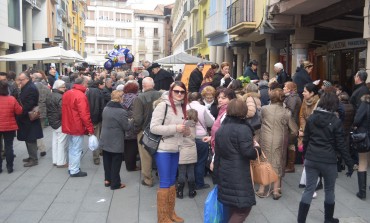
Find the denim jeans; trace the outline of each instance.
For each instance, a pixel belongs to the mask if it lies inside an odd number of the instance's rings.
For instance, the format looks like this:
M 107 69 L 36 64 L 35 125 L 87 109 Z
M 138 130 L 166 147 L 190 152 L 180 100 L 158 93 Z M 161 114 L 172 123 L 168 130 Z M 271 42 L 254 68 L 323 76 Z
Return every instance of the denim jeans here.
M 83 142 L 84 136 L 76 136 L 70 135 L 68 141 L 69 139 L 69 168 L 70 174 L 75 174 L 79 172 L 80 172 L 80 163 L 82 151 Z
M 155 158 L 157 165 L 157 166 L 160 182 L 160 188 L 168 188 L 174 185 L 175 185 L 179 159 L 179 152 L 176 153 L 158 152 L 155 154 Z
M 202 139 L 196 139 L 197 157 L 197 162 L 195 166 L 195 182 L 197 187 L 202 187 L 204 184 L 205 166 L 208 156 L 209 144 L 205 142 L 202 141 Z

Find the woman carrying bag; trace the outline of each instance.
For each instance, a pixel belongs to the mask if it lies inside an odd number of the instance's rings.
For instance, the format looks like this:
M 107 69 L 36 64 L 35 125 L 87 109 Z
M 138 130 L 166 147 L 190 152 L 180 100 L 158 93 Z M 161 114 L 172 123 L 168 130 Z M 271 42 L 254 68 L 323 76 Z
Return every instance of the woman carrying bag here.
M 151 133 L 162 136 L 157 152 L 154 156 L 157 165 L 160 182 L 160 187 L 157 192 L 157 211 L 158 223 L 184 222 L 184 220 L 176 215 L 175 211 L 176 189 L 175 187 L 176 177 L 179 161 L 179 152 L 184 140 L 184 136 L 190 135 L 190 128 L 185 126 L 184 121 L 186 119 L 187 91 L 185 86 L 182 82 L 176 81 L 171 86 L 168 92 L 163 93 L 161 99 L 164 100 L 156 106 L 153 112 L 150 127 Z
M 216 133 L 215 142 L 215 150 L 214 171 L 216 182 L 218 186 L 218 199 L 229 211 L 228 223 L 241 223 L 245 221 L 252 208 L 256 203 L 254 191 L 250 171 L 250 160 L 257 159 L 257 150 L 260 154 L 260 148 L 254 149 L 258 144 L 253 142 L 253 129 L 245 119 L 247 112 L 247 104 L 242 100 L 236 99 L 232 99 L 227 108 L 227 115 L 221 126 Z
M 361 97 L 361 103 L 358 110 L 357 111 L 354 119 L 353 126 L 357 127 L 357 132 L 360 133 L 367 133 L 367 137 L 369 137 L 370 123 L 370 95 L 368 94 Z M 367 148 L 369 149 L 361 152 L 358 152 L 359 158 L 359 165 L 357 175 L 358 173 L 358 183 L 359 191 L 356 195 L 357 197 L 361 199 L 366 199 L 367 173 L 368 163 L 370 159 L 370 148 Z

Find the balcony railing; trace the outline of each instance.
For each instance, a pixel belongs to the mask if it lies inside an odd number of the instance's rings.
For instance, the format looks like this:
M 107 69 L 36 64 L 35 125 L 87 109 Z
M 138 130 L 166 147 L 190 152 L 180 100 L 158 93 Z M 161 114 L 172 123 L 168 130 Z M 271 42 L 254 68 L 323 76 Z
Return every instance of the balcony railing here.
M 74 34 L 78 34 L 78 26 L 76 25 L 74 25 Z
M 72 2 L 72 11 L 73 13 L 77 13 L 78 11 L 78 7 L 76 3 L 74 2 Z
M 198 0 L 190 0 L 190 11 L 193 13 L 197 11 L 198 11 Z
M 156 45 L 153 46 L 153 51 L 160 51 L 160 47 Z
M 228 29 L 243 22 L 254 22 L 254 8 L 255 0 L 236 0 L 235 2 L 230 5 L 227 9 L 227 27 Z
M 26 2 L 27 2 L 33 6 L 34 7 L 38 9 L 39 10 L 41 10 L 41 1 L 39 0 L 26 0 Z
M 82 38 L 86 38 L 86 33 L 83 29 L 81 32 L 81 34 Z
M 68 27 L 71 27 L 72 25 L 72 21 L 71 17 L 68 17 L 67 24 Z
M 188 45 L 189 40 L 187 38 L 184 42 L 184 50 L 187 50 L 189 48 Z
M 184 4 L 183 9 L 183 16 L 189 16 L 190 14 L 188 3 L 187 0 Z
M 189 48 L 192 48 L 194 45 L 194 38 L 192 35 L 189 39 Z
M 197 30 L 196 37 L 196 44 L 201 44 L 205 42 L 205 39 L 203 34 L 203 30 L 199 30 L 198 32 Z

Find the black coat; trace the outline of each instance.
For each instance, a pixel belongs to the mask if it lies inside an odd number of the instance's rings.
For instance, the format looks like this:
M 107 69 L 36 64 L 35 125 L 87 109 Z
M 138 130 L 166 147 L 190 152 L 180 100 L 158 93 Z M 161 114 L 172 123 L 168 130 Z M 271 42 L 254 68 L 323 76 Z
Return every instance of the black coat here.
M 188 87 L 188 91 L 191 92 L 199 92 L 199 89 L 203 80 L 203 75 L 198 68 L 195 68 L 191 73 L 190 75 Z
M 351 158 L 348 150 L 345 143 L 344 133 L 341 121 L 335 114 L 335 113 L 322 110 L 314 110 L 313 114 L 310 115 L 307 121 L 304 132 L 303 143 L 305 155 L 305 159 L 317 162 L 331 164 L 337 164 L 337 152 L 339 152 L 347 165 L 352 168 L 353 166 L 353 162 Z
M 218 200 L 225 205 L 241 208 L 245 208 L 250 207 L 256 204 L 255 196 L 250 173 L 250 160 L 256 159 L 257 153 L 254 148 L 252 128 L 244 119 L 235 118 L 227 116 L 219 129 L 216 133 L 215 142 L 215 151 L 214 170 L 216 181 L 219 186 L 218 195 Z
M 102 115 L 105 104 L 105 99 L 102 91 L 101 89 L 92 87 L 93 88 L 88 88 L 87 92 L 86 90 L 86 95 L 89 103 L 91 120 L 93 124 L 97 124 L 101 122 L 102 120 Z
M 46 98 L 46 103 L 47 115 L 48 121 L 51 127 L 56 130 L 57 129 L 61 126 L 62 112 L 62 98 L 63 92 L 60 91 L 56 89 L 52 89 L 52 93 L 51 96 Z
M 284 86 L 284 85 L 288 80 L 288 76 L 286 72 L 282 69 L 278 74 L 277 72 L 277 81 L 283 88 Z
M 113 90 L 114 89 L 110 88 L 104 87 L 102 91 L 104 99 L 104 106 L 109 102 L 111 101 L 111 94 Z
M 221 80 L 224 76 L 220 71 L 218 74 L 217 72 L 213 78 L 212 85 L 216 90 L 221 84 Z M 226 79 L 224 84 L 220 87 L 228 87 L 229 83 L 230 85 L 231 79 L 232 78 L 227 78 L 229 79 Z
M 303 68 L 297 68 L 296 72 L 293 77 L 293 81 L 297 86 L 297 92 L 301 98 L 301 99 L 303 98 L 302 94 L 304 89 L 304 87 L 307 83 L 311 83 L 313 82 L 307 71 Z
M 370 114 L 368 114 L 370 107 L 370 95 L 366 95 L 364 96 L 363 96 L 361 101 L 362 101 L 355 115 L 353 125 L 357 127 L 358 127 L 358 131 L 363 133 L 369 130 L 370 132 L 370 125 L 369 127 L 370 119 Z
M 259 78 L 257 72 L 252 70 L 253 69 L 249 66 L 247 66 L 243 75 L 245 77 L 249 77 L 251 81 L 252 80 L 259 80 Z
M 366 94 L 369 94 L 369 90 L 366 85 L 365 83 L 360 83 L 362 84 L 359 84 L 354 87 L 354 91 L 351 96 L 350 98 L 350 102 L 353 106 L 355 110 L 356 111 L 359 107 L 361 103 L 361 97 Z
M 155 84 L 154 89 L 157 90 L 166 90 L 166 91 L 170 89 L 170 85 L 174 82 L 173 75 L 165 70 L 162 69 L 161 68 L 157 74 L 154 74 L 154 82 Z
M 38 139 L 43 138 L 43 133 L 41 125 L 40 118 L 33 121 L 30 121 L 28 113 L 36 106 L 38 105 L 39 93 L 34 83 L 30 80 L 21 90 L 19 95 L 19 99 L 20 103 L 23 108 L 23 113 L 17 117 L 17 123 L 19 128 L 17 132 L 17 138 L 19 141 L 34 142 Z

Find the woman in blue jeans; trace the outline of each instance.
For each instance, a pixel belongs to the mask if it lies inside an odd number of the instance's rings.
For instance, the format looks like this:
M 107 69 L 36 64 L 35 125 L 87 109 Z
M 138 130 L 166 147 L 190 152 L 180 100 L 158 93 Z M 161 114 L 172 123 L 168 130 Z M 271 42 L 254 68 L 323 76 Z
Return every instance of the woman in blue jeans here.
M 341 154 L 348 167 L 347 176 L 351 176 L 353 172 L 353 162 L 345 145 L 344 138 L 344 134 L 342 124 L 336 113 L 339 102 L 338 98 L 334 92 L 324 92 L 321 97 L 317 108 L 308 119 L 304 131 L 303 145 L 305 156 L 306 182 L 306 186 L 300 202 L 298 216 L 298 223 L 302 223 L 306 222 L 306 218 L 308 213 L 319 174 L 321 173 L 324 179 L 325 197 L 324 205 L 325 211 L 325 223 L 338 223 L 339 219 L 333 218 L 335 203 L 335 183 L 337 176 L 337 151 Z
M 201 94 L 197 92 L 189 93 L 188 100 L 189 103 L 187 107 L 189 109 L 195 109 L 198 113 L 198 121 L 196 125 L 196 140 L 195 138 L 197 153 L 197 162 L 195 166 L 195 176 L 196 190 L 206 189 L 210 187 L 210 185 L 204 183 L 205 167 L 206 162 L 208 157 L 209 147 L 208 143 L 202 141 L 203 137 L 208 136 L 207 128 L 212 127 L 215 119 L 206 106 L 205 106 L 200 103 L 202 99 Z
M 185 86 L 182 82 L 176 81 L 171 86 L 168 92 L 163 93 L 159 103 L 155 108 L 153 112 L 150 127 L 151 132 L 162 136 L 157 152 L 154 157 L 157 165 L 160 182 L 160 187 L 157 192 L 157 208 L 158 222 L 161 223 L 184 222 L 184 220 L 176 215 L 174 210 L 176 197 L 176 187 L 175 189 L 176 176 L 179 160 L 179 149 L 183 143 L 184 137 L 190 135 L 190 129 L 184 125 L 184 120 L 186 120 L 187 91 Z

